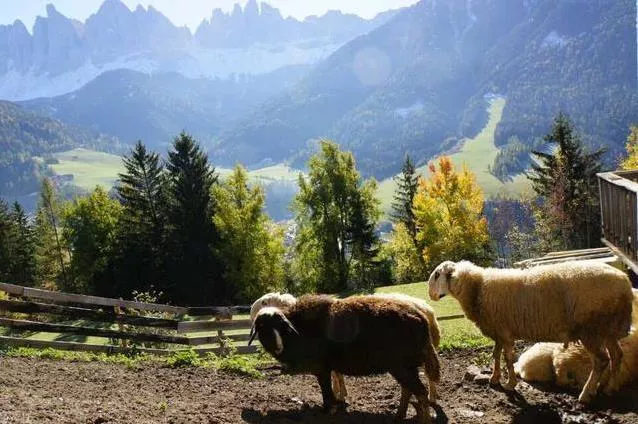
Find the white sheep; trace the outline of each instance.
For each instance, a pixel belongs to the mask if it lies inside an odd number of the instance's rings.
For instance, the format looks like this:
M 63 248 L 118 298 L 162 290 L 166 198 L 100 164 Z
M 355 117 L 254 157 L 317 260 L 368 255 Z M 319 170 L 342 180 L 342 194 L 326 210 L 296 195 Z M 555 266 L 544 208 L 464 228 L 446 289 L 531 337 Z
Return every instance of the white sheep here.
M 576 389 L 582 389 L 592 368 L 588 353 L 581 344 L 573 344 L 566 348 L 557 343 L 537 343 L 523 353 L 515 365 L 515 371 L 520 377 L 529 382 L 536 382 L 555 383 L 557 386 Z M 632 327 L 628 336 L 620 340 L 620 344 L 623 351 L 623 355 L 616 383 L 617 387 L 621 387 L 638 379 L 638 290 L 633 289 Z
M 440 328 L 435 315 L 434 311 L 428 303 L 424 300 L 400 293 L 379 293 L 371 296 L 403 302 L 413 306 L 420 310 L 427 318 L 430 328 L 430 334 L 434 347 L 438 348 L 440 341 Z M 290 294 L 272 293 L 268 293 L 256 300 L 251 307 L 250 318 L 251 316 L 251 324 L 261 309 L 268 307 L 288 308 L 292 306 L 296 303 L 296 298 Z M 338 400 L 343 402 L 347 396 L 347 391 L 343 375 L 337 372 L 332 372 L 332 385 L 335 396 Z M 435 404 L 437 397 L 436 383 L 428 379 L 429 385 L 429 401 Z
M 595 396 L 601 377 L 610 379 L 609 386 L 613 388 L 617 383 L 615 378 L 623 355 L 618 341 L 628 334 L 631 324 L 632 292 L 628 276 L 621 271 L 605 264 L 576 262 L 547 265 L 524 270 L 483 268 L 466 261 L 456 263 L 448 261 L 439 265 L 429 277 L 429 295 L 432 300 L 437 300 L 449 293 L 458 300 L 466 316 L 478 326 L 482 333 L 495 341 L 493 353 L 494 367 L 490 382 L 497 385 L 500 381 L 500 357 L 503 350 L 508 372 L 508 378 L 505 389 L 514 390 L 517 382 L 513 365 L 514 353 L 514 342 L 518 340 L 566 343 L 572 341 L 580 341 L 588 352 L 594 365 L 587 381 L 579 397 L 579 402 L 588 403 Z M 611 357 L 611 373 L 604 372 L 609 362 Z

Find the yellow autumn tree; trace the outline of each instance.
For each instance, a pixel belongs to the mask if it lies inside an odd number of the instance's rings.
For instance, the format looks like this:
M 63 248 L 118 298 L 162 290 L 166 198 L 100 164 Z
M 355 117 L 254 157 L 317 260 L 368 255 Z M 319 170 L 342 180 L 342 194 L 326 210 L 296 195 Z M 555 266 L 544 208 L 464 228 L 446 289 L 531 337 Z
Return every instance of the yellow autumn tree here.
M 437 164 L 429 164 L 431 175 L 429 179 L 422 179 L 413 206 L 417 230 L 417 241 L 421 247 L 426 268 L 430 270 L 444 260 L 471 260 L 482 265 L 489 261 L 489 238 L 487 221 L 483 214 L 484 199 L 482 191 L 476 182 L 475 176 L 464 166 L 461 171 L 457 172 L 450 158 L 444 156 L 439 159 Z
M 633 170 L 638 169 L 638 125 L 632 125 L 630 128 L 630 133 L 627 139 L 626 148 L 627 153 L 627 157 L 621 162 L 621 168 L 625 170 Z

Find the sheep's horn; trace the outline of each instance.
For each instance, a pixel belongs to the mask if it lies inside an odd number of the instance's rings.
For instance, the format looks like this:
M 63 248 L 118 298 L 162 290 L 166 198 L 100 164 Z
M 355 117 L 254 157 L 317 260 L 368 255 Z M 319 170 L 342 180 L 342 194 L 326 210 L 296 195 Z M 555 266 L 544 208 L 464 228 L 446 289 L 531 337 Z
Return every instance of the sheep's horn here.
M 284 320 L 292 331 L 292 332 L 298 336 L 300 335 L 292 323 L 284 316 L 283 318 Z
M 257 334 L 257 332 L 254 325 L 251 328 L 250 333 L 250 337 L 248 342 L 248 346 L 250 346 L 252 343 L 254 339 Z

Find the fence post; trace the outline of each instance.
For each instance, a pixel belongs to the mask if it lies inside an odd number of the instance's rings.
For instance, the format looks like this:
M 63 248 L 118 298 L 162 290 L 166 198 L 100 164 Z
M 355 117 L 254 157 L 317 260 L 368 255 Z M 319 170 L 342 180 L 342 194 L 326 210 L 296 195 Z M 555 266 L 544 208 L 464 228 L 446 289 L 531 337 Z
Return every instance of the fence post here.
M 226 356 L 230 353 L 230 349 L 231 349 L 228 345 L 223 329 L 218 329 L 217 333 L 218 337 L 218 341 L 220 352 L 220 356 Z M 220 314 L 216 316 L 215 321 L 221 321 L 232 320 L 233 318 L 232 312 L 230 308 L 225 308 Z

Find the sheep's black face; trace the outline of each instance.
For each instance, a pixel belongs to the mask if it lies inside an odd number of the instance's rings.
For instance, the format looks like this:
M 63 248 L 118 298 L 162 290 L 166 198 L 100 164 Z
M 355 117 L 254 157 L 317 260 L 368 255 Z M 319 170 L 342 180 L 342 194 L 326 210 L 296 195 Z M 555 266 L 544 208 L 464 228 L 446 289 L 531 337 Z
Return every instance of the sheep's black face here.
M 264 308 L 256 317 L 254 324 L 252 338 L 256 334 L 261 344 L 265 350 L 275 356 L 279 356 L 284 352 L 285 346 L 285 342 L 292 335 L 298 334 L 296 330 L 281 311 L 275 308 Z

